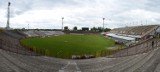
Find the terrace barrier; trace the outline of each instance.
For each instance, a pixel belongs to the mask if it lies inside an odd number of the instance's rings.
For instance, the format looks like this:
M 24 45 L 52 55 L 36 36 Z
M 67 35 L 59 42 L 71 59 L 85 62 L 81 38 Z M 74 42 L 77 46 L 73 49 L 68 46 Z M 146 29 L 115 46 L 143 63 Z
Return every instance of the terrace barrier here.
M 133 46 L 129 46 L 121 50 L 119 50 L 112 53 L 114 54 L 111 55 L 106 56 L 108 57 L 121 57 L 134 55 L 144 53 L 152 50 L 156 48 L 160 47 L 160 39 L 150 39 L 146 41 L 135 45 Z

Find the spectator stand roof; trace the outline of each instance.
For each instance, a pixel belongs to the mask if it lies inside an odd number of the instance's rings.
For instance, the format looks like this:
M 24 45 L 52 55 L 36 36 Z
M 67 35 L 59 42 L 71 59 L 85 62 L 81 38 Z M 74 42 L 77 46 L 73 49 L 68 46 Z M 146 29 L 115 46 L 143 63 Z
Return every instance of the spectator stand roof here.
M 133 35 L 121 34 L 117 34 L 115 35 L 122 36 L 134 38 L 141 38 L 141 35 Z M 112 34 L 112 33 L 111 32 L 111 34 Z
M 149 33 L 151 32 L 149 31 L 151 31 L 158 27 L 158 25 L 145 25 L 143 26 L 137 26 L 127 27 L 117 28 L 113 29 L 110 31 L 111 33 L 122 34 L 133 35 L 137 35 L 132 37 L 136 37 L 138 35 L 142 36 L 142 37 Z
M 109 36 L 122 39 L 130 41 L 135 41 L 135 38 L 123 36 L 121 36 L 114 34 L 109 33 L 105 35 Z

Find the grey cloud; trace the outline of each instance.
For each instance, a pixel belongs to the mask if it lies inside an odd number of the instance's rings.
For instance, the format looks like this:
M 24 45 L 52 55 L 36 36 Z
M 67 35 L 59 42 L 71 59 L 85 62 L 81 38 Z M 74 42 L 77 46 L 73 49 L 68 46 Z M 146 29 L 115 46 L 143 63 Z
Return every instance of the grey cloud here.
M 131 14 L 126 14 L 126 12 L 130 12 L 129 11 L 138 9 L 148 11 L 151 13 L 153 12 L 159 13 L 160 11 L 160 1 L 158 0 L 119 0 L 1 0 L 0 4 L 0 8 L 6 9 L 7 7 L 7 2 L 10 1 L 11 1 L 12 18 L 13 17 L 17 17 L 24 14 L 25 12 L 35 10 L 44 9 L 49 10 L 53 10 L 56 8 L 61 8 L 71 10 L 71 12 L 79 8 L 81 11 L 81 9 L 85 11 L 79 12 L 74 12 L 70 15 L 65 15 L 70 17 L 66 18 L 68 17 L 65 17 L 66 23 L 67 24 L 71 26 L 91 26 L 89 27 L 98 26 L 96 25 L 101 26 L 102 18 L 105 17 L 107 22 L 107 19 L 111 19 L 112 21 L 113 22 L 107 25 L 113 28 L 114 27 L 126 26 L 126 23 L 130 23 L 134 21 L 134 22 L 147 19 L 144 17 L 137 18 L 140 16 L 135 17 L 137 16 L 135 14 L 135 16 Z M 160 19 L 159 17 L 155 18 L 153 17 L 156 23 L 160 23 L 159 19 Z M 44 23 L 49 24 L 48 27 L 50 28 L 51 22 L 53 22 L 48 20 Z M 152 23 L 151 19 L 150 21 L 149 19 L 148 22 Z M 55 20 L 52 20 L 57 23 L 56 18 Z M 33 22 L 35 24 L 39 22 Z M 61 23 L 60 21 L 59 24 Z M 132 24 L 127 24 L 130 25 Z M 55 25 L 58 26 L 60 25 Z M 47 26 L 45 27 L 47 28 Z M 55 28 L 57 28 L 56 26 Z M 142 15 L 143 17 L 143 14 Z
M 148 10 L 158 12 L 160 12 L 159 8 L 160 10 L 160 1 L 158 0 L 149 0 L 151 1 L 147 3 L 145 9 Z

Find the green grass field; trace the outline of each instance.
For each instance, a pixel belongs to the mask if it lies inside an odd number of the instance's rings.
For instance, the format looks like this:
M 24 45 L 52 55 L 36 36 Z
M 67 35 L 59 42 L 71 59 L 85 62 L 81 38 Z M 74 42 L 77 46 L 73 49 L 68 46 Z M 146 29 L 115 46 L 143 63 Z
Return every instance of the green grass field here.
M 38 52 L 38 51 L 45 54 L 45 55 L 50 56 L 61 58 L 71 58 L 72 55 L 79 55 L 90 54 L 95 55 L 99 52 L 104 51 L 106 51 L 108 47 L 116 46 L 115 45 L 115 44 L 113 40 L 109 39 L 107 39 L 107 38 L 100 35 L 62 35 L 60 36 L 55 36 L 43 38 L 30 38 L 22 39 L 21 42 L 23 45 L 29 48 L 32 48 L 33 50 Z M 38 50 L 42 50 L 40 51 Z M 43 53 L 42 51 L 43 50 Z

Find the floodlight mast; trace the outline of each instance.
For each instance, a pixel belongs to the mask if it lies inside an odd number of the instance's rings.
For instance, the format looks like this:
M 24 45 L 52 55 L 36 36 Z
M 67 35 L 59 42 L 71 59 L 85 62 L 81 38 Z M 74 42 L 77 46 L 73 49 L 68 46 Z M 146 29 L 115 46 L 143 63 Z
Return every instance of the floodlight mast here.
M 9 23 L 10 25 L 10 6 L 11 4 L 12 3 L 8 2 L 8 9 L 7 20 L 7 24 L 6 29 L 9 29 L 10 28 Z
M 62 17 L 62 32 L 63 30 L 63 21 L 64 17 Z
M 103 19 L 103 33 L 104 31 L 104 22 L 105 18 L 101 18 Z

